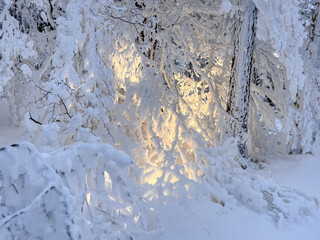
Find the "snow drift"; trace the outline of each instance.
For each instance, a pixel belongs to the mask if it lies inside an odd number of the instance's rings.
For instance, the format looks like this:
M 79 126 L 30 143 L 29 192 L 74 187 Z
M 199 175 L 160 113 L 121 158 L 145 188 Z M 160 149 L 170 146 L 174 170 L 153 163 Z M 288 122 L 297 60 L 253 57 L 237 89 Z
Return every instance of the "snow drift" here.
M 131 161 L 127 156 L 106 144 L 76 144 L 48 154 L 39 153 L 30 143 L 19 143 L 0 149 L 1 185 L 0 189 L 1 203 L 0 211 L 2 216 L 0 223 L 0 233 L 1 239 L 85 239 L 153 239 L 157 238 L 159 227 L 156 217 L 146 202 L 141 199 L 137 186 L 127 177 L 126 170 Z
M 280 186 L 259 176 L 252 170 L 243 170 L 240 164 L 235 159 L 237 150 L 231 151 L 230 147 L 236 148 L 236 144 L 226 144 L 220 148 L 207 148 L 208 166 L 201 181 L 194 181 L 180 175 L 176 183 L 158 181 L 153 185 L 146 183 L 138 184 L 133 176 L 137 168 L 134 162 L 123 153 L 106 144 L 98 143 L 93 144 L 83 143 L 78 143 L 62 148 L 50 153 L 40 153 L 31 143 L 26 142 L 0 148 L 0 188 L 1 206 L 0 235 L 4 240 L 11 237 L 19 239 L 27 238 L 54 239 L 161 239 L 161 224 L 154 209 L 150 206 L 152 202 L 163 203 L 176 200 L 183 202 L 187 198 L 202 200 L 210 198 L 213 204 L 218 204 L 231 209 L 239 203 L 257 212 L 271 216 L 277 224 L 302 222 L 307 217 L 312 215 L 318 207 L 318 201 L 292 189 Z M 157 194 L 160 190 L 168 194 Z M 158 196 L 150 198 L 150 194 Z

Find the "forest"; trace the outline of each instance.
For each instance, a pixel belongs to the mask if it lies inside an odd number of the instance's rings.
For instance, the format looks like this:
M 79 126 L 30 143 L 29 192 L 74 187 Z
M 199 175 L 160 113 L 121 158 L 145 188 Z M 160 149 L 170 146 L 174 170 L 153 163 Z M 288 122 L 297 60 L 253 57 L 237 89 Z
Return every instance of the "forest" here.
M 5 139 L 10 136 L 0 129 L 4 145 L 0 147 L 0 239 L 119 239 L 123 240 L 172 239 L 298 239 L 315 240 L 320 238 L 320 230 L 312 227 L 320 223 L 320 149 L 320 1 L 313 0 L 0 0 L 0 104 L 9 108 L 8 118 L 12 129 L 19 129 L 19 137 L 13 142 Z M 256 235 L 263 227 L 274 234 L 256 238 L 248 233 L 233 235 L 216 222 L 237 219 L 230 222 L 230 229 L 243 229 L 248 215 L 257 223 Z M 184 236 L 182 228 L 188 229 L 188 220 L 195 229 L 198 223 L 201 231 L 189 229 L 190 236 Z

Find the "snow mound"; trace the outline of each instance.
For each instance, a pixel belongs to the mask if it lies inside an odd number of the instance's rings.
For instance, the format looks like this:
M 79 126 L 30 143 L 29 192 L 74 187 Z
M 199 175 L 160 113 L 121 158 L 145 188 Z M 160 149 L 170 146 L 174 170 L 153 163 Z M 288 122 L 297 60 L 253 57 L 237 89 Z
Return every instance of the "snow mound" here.
M 243 161 L 236 155 L 231 154 L 232 151 L 225 146 L 215 149 L 212 148 L 208 153 L 208 167 L 204 178 L 204 182 L 210 190 L 211 196 L 211 200 L 231 208 L 240 203 L 250 209 L 258 213 L 269 215 L 277 226 L 294 223 L 301 224 L 309 217 L 313 216 L 319 211 L 319 200 L 315 197 L 311 197 L 304 193 L 293 188 L 281 185 L 268 178 L 263 177 L 257 167 L 254 163 L 249 163 L 246 169 L 244 169 Z M 227 150 L 228 154 L 221 154 Z
M 188 197 L 197 201 L 209 199 L 218 206 L 227 209 L 235 209 L 239 204 L 264 215 L 268 215 L 272 217 L 277 226 L 289 223 L 303 224 L 306 219 L 318 211 L 318 200 L 291 188 L 278 185 L 272 181 L 259 176 L 252 166 L 244 170 L 240 162 L 236 159 L 229 143 L 219 148 L 208 148 L 207 155 L 207 167 L 202 180 L 198 182 L 182 177 L 174 183 L 158 182 L 154 185 L 146 184 L 138 184 L 133 176 L 136 166 L 128 156 L 107 144 L 97 143 L 76 143 L 49 153 L 40 153 L 31 143 L 25 142 L 0 148 L 0 216 L 0 233 L 1 239 L 26 239 L 98 239 L 161 239 L 164 231 L 160 228 L 166 224 L 159 221 L 156 211 L 151 206 L 167 203 L 171 204 L 170 200 L 175 199 L 183 203 Z M 161 190 L 169 194 L 158 194 L 157 198 L 147 199 L 146 192 L 150 194 Z M 181 190 L 184 184 L 188 184 L 184 191 Z
M 0 211 L 2 218 L 0 222 L 0 233 L 1 239 L 26 239 L 152 239 L 159 238 L 160 231 L 157 217 L 147 203 L 143 201 L 139 195 L 139 190 L 131 179 L 128 179 L 127 170 L 132 161 L 125 155 L 106 144 L 90 144 L 78 143 L 48 154 L 39 153 L 31 143 L 18 143 L 0 149 L 0 198 L 1 204 Z

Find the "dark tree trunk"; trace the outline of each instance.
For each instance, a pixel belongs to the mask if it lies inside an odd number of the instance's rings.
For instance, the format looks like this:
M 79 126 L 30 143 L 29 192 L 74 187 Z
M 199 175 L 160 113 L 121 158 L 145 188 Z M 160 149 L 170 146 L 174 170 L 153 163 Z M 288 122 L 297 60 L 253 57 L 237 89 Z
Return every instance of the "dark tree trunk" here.
M 240 10 L 237 11 L 236 16 L 236 20 L 234 40 L 234 55 L 232 65 L 229 90 L 229 98 L 227 104 L 227 111 L 233 118 L 230 122 L 230 131 L 229 136 L 238 137 L 239 141 L 238 142 L 239 151 L 243 157 L 249 158 L 247 145 L 249 105 L 250 89 L 250 82 L 252 69 L 254 40 L 255 38 L 255 30 L 257 14 L 257 10 L 254 4 L 251 0 L 238 0 Z

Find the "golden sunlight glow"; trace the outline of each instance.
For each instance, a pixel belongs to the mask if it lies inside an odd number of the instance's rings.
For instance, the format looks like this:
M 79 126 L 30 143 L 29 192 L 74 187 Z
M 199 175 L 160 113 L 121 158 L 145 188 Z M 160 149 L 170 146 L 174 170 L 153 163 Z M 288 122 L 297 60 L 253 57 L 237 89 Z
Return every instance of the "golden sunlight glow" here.
M 167 172 L 165 175 L 164 180 L 165 182 L 169 182 L 173 184 L 178 181 L 179 181 L 179 177 L 177 177 L 174 173 L 170 172 Z
M 178 90 L 181 97 L 179 100 L 179 107 L 181 111 L 184 115 L 188 116 L 188 124 L 198 132 L 199 132 L 200 134 L 201 130 L 195 118 L 202 119 L 210 114 L 211 95 L 208 91 L 208 86 L 205 81 L 201 80 L 197 82 L 196 80 L 187 76 L 186 76 L 179 73 L 174 75 L 177 82 Z
M 202 170 L 203 169 L 198 168 L 197 171 L 197 175 L 200 177 L 202 177 L 204 174 Z
M 221 66 L 222 67 L 224 63 L 223 64 L 224 58 L 222 57 L 216 57 L 215 59 L 215 63 L 217 66 Z
M 165 196 L 169 196 L 170 195 L 170 191 L 167 189 L 163 189 L 163 195 Z
M 134 93 L 133 97 L 132 101 L 133 99 L 133 103 L 137 106 L 135 107 L 139 107 L 141 103 L 141 99 L 137 98 L 137 93 Z
M 161 118 L 165 121 L 158 121 L 159 117 L 158 115 L 152 116 L 152 125 L 153 131 L 157 133 L 157 135 L 161 138 L 163 143 L 164 143 L 164 146 L 163 146 L 165 150 L 169 150 L 171 148 L 172 144 L 176 137 L 176 133 L 177 129 L 174 127 L 177 125 L 178 117 L 177 119 L 177 114 L 170 109 L 169 108 L 162 112 L 160 109 Z
M 221 75 L 221 74 L 223 70 L 224 69 L 220 66 L 213 66 L 210 72 L 211 75 L 213 76 L 217 75 Z
M 176 164 L 178 164 L 184 167 L 184 171 L 183 172 L 180 168 L 180 173 L 192 180 L 197 181 L 199 176 L 198 177 L 198 173 L 196 171 L 195 157 L 194 153 L 190 150 L 191 148 L 192 147 L 188 145 L 186 141 L 179 145 L 177 146 L 176 151 L 179 152 L 179 155 L 176 161 Z
M 86 198 L 87 203 L 89 204 L 90 203 L 92 194 L 91 193 L 87 193 Z
M 132 83 L 138 83 L 140 82 L 140 78 L 138 69 L 141 64 L 142 60 L 140 56 L 134 51 L 134 47 L 127 45 L 123 47 L 114 55 L 113 60 L 114 73 L 118 81 L 123 84 L 125 83 L 127 79 Z
M 170 183 L 174 184 L 175 183 L 180 180 L 179 179 L 177 176 L 173 175 L 170 180 Z
M 116 202 L 116 198 L 113 196 L 109 194 L 108 193 L 108 197 L 113 201 Z
M 142 182 L 145 183 L 152 184 L 150 185 L 155 185 L 157 183 L 158 179 L 159 178 L 163 175 L 163 171 L 164 170 L 153 167 L 155 168 L 148 168 L 144 169 L 143 180 Z
M 133 58 L 133 63 L 132 61 L 131 65 L 132 63 L 131 68 L 132 69 L 136 71 L 131 71 L 130 81 L 133 83 L 139 83 L 140 81 L 137 70 L 139 67 L 142 61 L 141 62 L 141 57 L 139 56 L 137 56 Z
M 130 77 L 130 81 L 134 83 L 138 83 L 139 82 L 139 78 L 135 75 L 133 75 Z
M 134 218 L 134 222 L 137 223 L 141 215 L 140 216 L 140 211 Z
M 140 125 L 135 129 L 128 125 L 122 124 L 120 128 L 125 129 L 125 133 L 128 138 L 136 136 L 144 145 L 141 149 L 137 150 L 136 157 L 138 160 L 138 166 L 143 169 L 143 175 L 137 179 L 142 184 L 148 184 L 152 185 L 161 184 L 163 188 L 163 195 L 168 196 L 173 195 L 174 190 L 182 175 L 191 180 L 198 181 L 204 175 L 203 170 L 197 167 L 201 157 L 196 154 L 197 146 L 186 133 L 186 129 L 191 128 L 203 135 L 203 128 L 206 128 L 200 124 L 209 118 L 220 115 L 217 111 L 213 113 L 212 103 L 214 95 L 209 90 L 209 86 L 204 77 L 199 76 L 193 71 L 174 74 L 174 81 L 177 88 L 178 98 L 178 104 L 173 104 L 169 108 L 166 102 L 173 103 L 170 99 L 170 90 L 164 97 L 166 101 L 159 101 L 159 104 L 150 110 L 145 107 L 149 117 L 146 120 L 140 119 L 139 111 L 135 111 L 141 104 L 142 99 L 139 94 L 139 85 L 135 85 L 145 79 L 141 69 L 142 58 L 135 49 L 132 43 L 126 42 L 121 44 L 112 57 L 112 62 L 115 86 L 118 90 L 118 94 L 123 101 L 128 103 L 128 108 L 137 114 L 137 119 L 141 120 Z M 219 76 L 222 72 L 223 59 L 218 59 L 216 64 L 212 69 L 211 74 Z M 104 172 L 104 181 L 105 188 L 108 193 L 112 193 L 112 181 L 108 173 Z M 175 152 L 173 156 L 177 156 L 174 167 L 168 170 L 167 166 L 169 151 Z M 145 198 L 150 200 L 158 197 L 159 192 L 151 190 L 145 193 Z M 133 214 L 131 205 L 119 210 L 124 215 Z M 134 118 L 133 114 L 122 114 L 129 122 Z M 137 222 L 140 218 L 140 214 L 134 216 L 134 221 Z M 189 188 L 186 183 L 185 187 L 188 192 Z M 111 200 L 114 198 L 108 194 Z M 173 100 L 176 95 L 172 96 Z
M 104 183 L 106 191 L 111 192 L 112 190 L 112 181 L 109 174 L 107 173 L 109 172 L 104 171 L 104 177 L 105 183 Z

